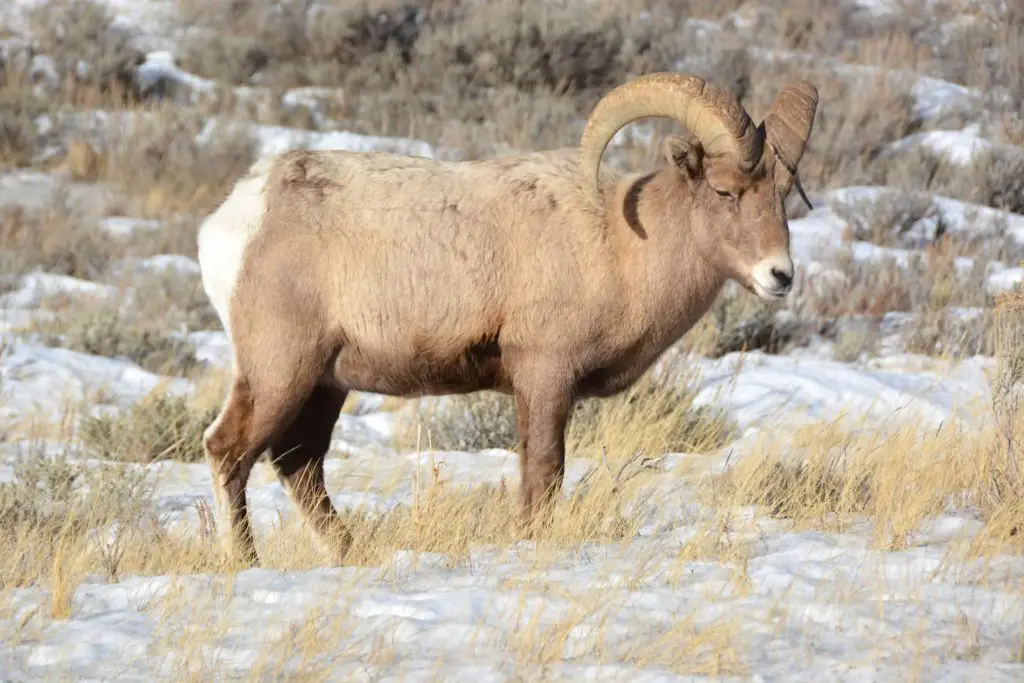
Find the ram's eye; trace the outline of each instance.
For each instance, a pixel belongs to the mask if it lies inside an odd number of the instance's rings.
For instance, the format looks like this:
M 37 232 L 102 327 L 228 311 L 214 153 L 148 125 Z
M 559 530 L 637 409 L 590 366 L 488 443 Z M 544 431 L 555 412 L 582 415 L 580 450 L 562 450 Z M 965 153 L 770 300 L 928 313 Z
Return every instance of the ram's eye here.
M 734 195 L 730 192 L 726 190 L 715 189 L 715 191 L 719 196 L 724 198 L 731 197 Z

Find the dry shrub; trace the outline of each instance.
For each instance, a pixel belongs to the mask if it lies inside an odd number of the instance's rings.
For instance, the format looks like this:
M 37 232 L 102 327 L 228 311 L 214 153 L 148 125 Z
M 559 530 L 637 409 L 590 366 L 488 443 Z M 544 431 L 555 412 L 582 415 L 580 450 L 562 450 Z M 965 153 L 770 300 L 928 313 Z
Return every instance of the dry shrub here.
M 496 140 L 520 149 L 559 146 L 577 142 L 579 121 L 605 90 L 639 73 L 668 69 L 691 48 L 682 20 L 700 13 L 722 15 L 730 3 L 693 2 L 690 9 L 677 3 L 598 3 L 582 13 L 574 3 L 541 0 L 506 0 L 484 3 L 461 0 L 444 4 L 425 0 L 379 1 L 312 5 L 306 2 L 276 3 L 258 1 L 215 5 L 181 2 L 185 16 L 218 34 L 217 41 L 197 30 L 181 61 L 184 67 L 224 81 L 257 83 L 277 91 L 296 86 L 321 85 L 343 89 L 345 102 L 330 114 L 342 126 L 360 132 L 418 137 L 459 147 L 470 158 L 488 154 Z M 725 84 L 742 88 L 747 68 L 738 50 L 721 56 L 717 51 L 710 62 L 722 65 Z
M 134 91 L 134 68 L 143 62 L 144 55 L 130 44 L 130 35 L 114 26 L 114 15 L 105 3 L 92 0 L 48 0 L 29 10 L 30 28 L 39 52 L 54 59 L 60 77 L 70 82 L 73 88 L 83 87 L 103 91 L 112 90 L 120 96 Z
M 630 15 L 612 5 L 600 4 L 592 12 L 580 13 L 575 5 L 550 4 L 543 9 L 538 2 L 467 3 L 456 23 L 437 23 L 430 26 L 406 59 L 420 68 L 447 68 L 454 79 L 452 85 L 474 91 L 508 84 L 525 91 L 541 90 L 561 93 L 606 87 L 623 82 L 627 74 L 650 70 L 664 60 L 654 54 L 656 36 Z
M 1008 447 L 997 429 L 990 425 L 980 430 L 950 422 L 929 430 L 911 422 L 889 430 L 851 430 L 837 423 L 809 425 L 792 431 L 784 446 L 767 439 L 710 484 L 704 493 L 714 506 L 755 505 L 774 516 L 791 520 L 798 528 L 817 528 L 831 531 L 844 530 L 858 521 L 873 525 L 876 546 L 892 549 L 906 548 L 923 522 L 947 511 L 979 516 L 989 525 L 985 538 L 1000 541 L 1000 548 L 1024 549 L 1014 525 L 1024 525 L 1024 481 L 1019 454 Z M 1013 434 L 1024 434 L 1024 422 L 1017 420 Z M 991 532 L 997 527 L 1005 534 L 996 539 Z
M 1024 213 L 1024 154 L 1015 151 L 1003 153 L 996 149 L 976 152 L 969 167 L 949 166 L 945 173 L 937 173 L 929 188 L 934 192 L 967 202 L 974 203 L 1018 214 Z
M 150 266 L 144 267 L 140 265 L 135 269 L 130 268 L 106 276 L 100 280 L 120 290 L 134 290 L 137 294 L 130 311 L 133 318 L 157 320 L 167 329 L 191 332 L 221 329 L 220 321 L 203 287 L 201 276 L 191 271 L 183 272 L 172 265 L 165 268 Z M 159 238 L 153 238 L 159 243 Z
M 71 486 L 55 491 L 36 485 L 34 480 L 0 485 L 0 510 L 6 523 L 0 537 L 6 559 L 0 563 L 0 581 L 21 583 L 50 577 L 56 553 L 64 554 L 69 583 L 89 573 L 117 581 L 119 576 L 231 571 L 238 568 L 216 543 L 212 530 L 182 533 L 150 514 L 151 490 L 139 470 L 119 465 L 104 469 L 103 481 L 121 485 L 114 488 L 101 488 L 79 500 L 70 514 L 64 515 Z M 509 549 L 525 537 L 514 516 L 515 497 L 504 485 L 456 486 L 435 475 L 424 476 L 413 503 L 385 511 L 358 508 L 339 511 L 354 537 L 345 565 L 388 566 L 396 559 L 396 552 L 444 554 L 450 567 L 465 565 L 473 548 Z M 641 466 L 614 477 L 604 468 L 595 468 L 578 488 L 555 504 L 532 534 L 537 553 L 570 553 L 584 544 L 624 542 L 634 537 L 651 510 L 637 499 L 644 480 Z M 260 543 L 261 566 L 280 570 L 311 569 L 325 562 L 305 528 L 293 521 L 272 530 Z M 115 533 L 104 542 L 93 531 L 112 525 Z
M 103 485 L 73 499 L 71 481 L 87 470 L 56 460 L 42 460 L 42 474 L 27 470 L 15 483 L 0 484 L 0 519 L 5 523 L 0 538 L 5 559 L 0 565 L 3 583 L 37 580 L 50 576 L 56 553 L 64 555 L 62 574 L 73 590 L 74 578 L 97 573 L 111 581 L 128 574 L 169 574 L 230 571 L 234 566 L 215 542 L 212 527 L 183 533 L 150 514 L 151 489 L 142 469 L 119 465 L 94 471 Z M 386 511 L 359 508 L 340 511 L 355 540 L 345 564 L 379 566 L 393 561 L 397 551 L 445 554 L 451 567 L 465 563 L 472 548 L 508 549 L 525 537 L 514 516 L 515 496 L 505 485 L 456 486 L 425 464 L 418 478 L 412 503 Z M 640 495 L 651 467 L 647 459 L 635 458 L 613 469 L 594 465 L 572 492 L 559 498 L 531 534 L 539 552 L 569 552 L 583 544 L 623 542 L 633 538 L 651 511 Z M 122 461 L 147 461 L 169 457 L 193 460 L 200 454 L 189 450 L 198 439 L 198 426 L 204 421 L 178 401 L 155 393 L 130 414 L 111 422 L 94 421 L 86 428 L 87 454 Z M 261 566 L 283 570 L 308 569 L 324 562 L 303 526 L 295 519 L 260 540 Z M 105 527 L 114 534 L 94 534 Z
M 446 396 L 441 400 L 419 401 L 412 406 L 412 415 L 400 419 L 396 433 L 396 442 L 398 447 L 462 451 L 475 451 L 493 448 L 513 449 L 517 447 L 519 438 L 514 404 L 510 396 L 491 391 L 485 391 L 467 395 Z
M 842 362 L 855 362 L 861 360 L 865 355 L 869 357 L 874 356 L 877 351 L 879 343 L 880 325 L 875 321 L 858 321 L 859 324 L 847 324 L 840 327 L 838 332 L 835 336 L 835 342 L 833 346 L 833 358 Z
M 848 239 L 870 242 L 879 246 L 906 248 L 920 247 L 945 234 L 947 229 L 942 220 L 942 214 L 934 204 L 934 198 L 928 193 L 900 193 L 847 201 L 832 201 L 830 208 L 848 224 Z M 922 221 L 934 221 L 935 227 L 926 234 L 922 234 Z
M 673 349 L 668 351 L 657 366 L 643 375 L 632 387 L 614 397 L 603 399 L 588 399 L 577 403 L 567 434 L 567 450 L 571 454 L 595 459 L 607 455 L 608 459 L 618 462 L 634 457 L 638 453 L 653 456 L 668 452 L 707 452 L 720 448 L 736 436 L 734 427 L 723 412 L 710 406 L 696 404 L 696 372 L 687 356 Z
M 219 406 L 211 403 L 205 405 L 197 403 L 185 396 L 169 393 L 159 387 L 137 403 L 128 412 L 102 416 L 87 416 L 80 422 L 79 433 L 85 453 L 98 459 L 145 463 L 166 460 L 173 460 L 193 463 L 204 462 L 203 433 L 207 426 L 213 422 L 219 411 Z
M 137 200 L 141 214 L 157 216 L 176 213 L 203 213 L 213 208 L 225 198 L 237 179 L 247 171 L 255 160 L 255 147 L 246 125 L 217 125 L 215 134 L 206 139 L 196 139 L 208 122 L 200 113 L 167 104 L 148 108 L 126 119 L 124 126 L 110 131 L 111 141 L 105 179 L 113 183 Z
M 0 172 L 15 167 L 27 166 L 35 158 L 38 149 L 35 119 L 46 110 L 46 103 L 33 89 L 26 76 L 12 68 L 5 68 L 0 61 Z
M 582 14 L 574 4 L 516 0 L 491 3 L 457 2 L 446 8 L 422 1 L 360 0 L 356 2 L 315 6 L 308 2 L 271 3 L 256 1 L 219 6 L 187 7 L 185 13 L 208 27 L 229 33 L 230 39 L 215 48 L 222 57 L 215 60 L 201 53 L 211 41 L 201 33 L 187 48 L 183 60 L 186 68 L 215 67 L 220 71 L 206 74 L 229 80 L 246 80 L 260 72 L 261 83 L 283 85 L 334 85 L 367 89 L 389 87 L 406 79 L 436 93 L 447 89 L 471 91 L 508 84 L 523 89 L 583 89 L 620 83 L 624 74 L 639 67 L 651 71 L 649 57 L 658 47 L 651 23 L 638 20 L 635 8 L 603 3 Z
M 73 180 L 87 182 L 93 182 L 97 181 L 103 169 L 105 160 L 87 140 L 75 139 L 69 143 L 66 158 L 67 170 Z
M 1013 428 L 1021 414 L 1021 406 L 1024 401 L 1024 293 L 1019 287 L 1012 291 L 1001 295 L 996 302 L 995 344 L 997 349 L 997 373 L 993 396 L 993 406 L 1001 432 L 1006 440 L 1007 448 L 1011 451 L 1016 451 L 1018 447 L 1014 439 Z
M 948 306 L 983 307 L 992 305 L 985 288 L 986 272 L 990 259 L 968 243 L 947 235 L 922 248 L 903 254 L 903 259 L 894 254 L 881 254 L 875 258 L 855 258 L 852 251 L 844 248 L 836 250 L 833 257 L 834 266 L 846 278 L 841 289 L 818 289 L 806 288 L 800 292 L 800 305 L 812 315 L 831 317 L 860 314 L 879 316 L 891 311 L 914 312 L 938 310 Z M 962 270 L 956 265 L 958 258 L 973 258 L 969 268 Z
M 18 206 L 0 209 L 0 272 L 7 274 L 24 274 L 34 270 L 86 279 L 98 279 L 118 250 L 116 242 L 76 208 L 66 192 L 60 190 L 51 205 L 41 211 L 31 211 Z
M 758 44 L 777 49 L 835 55 L 840 54 L 847 45 L 869 36 L 878 27 L 873 23 L 855 15 L 854 8 L 850 4 L 830 2 L 826 0 L 771 0 L 758 6 L 747 3 L 750 17 L 756 17 L 756 24 L 752 29 L 752 39 Z
M 1019 151 L 1009 148 L 980 149 L 973 152 L 971 162 L 966 165 L 950 162 L 940 153 L 935 153 L 919 145 L 897 154 L 886 154 L 884 164 L 875 164 L 868 171 L 865 179 L 872 184 L 889 186 L 911 192 L 922 191 L 1013 213 L 1024 213 L 1024 156 Z
M 711 358 L 719 358 L 730 353 L 739 352 L 760 351 L 770 354 L 781 354 L 806 343 L 809 338 L 808 329 L 793 314 L 773 314 L 767 310 L 759 310 L 750 317 L 724 329 L 720 329 L 713 348 L 707 355 Z
M 874 260 L 856 260 L 848 250 L 837 251 L 833 262 L 842 276 L 842 282 L 833 286 L 804 287 L 799 291 L 796 305 L 804 315 L 824 321 L 822 333 L 834 338 L 843 333 L 846 318 L 859 319 L 863 316 L 877 325 L 888 313 L 906 313 L 910 323 L 900 328 L 900 339 L 904 348 L 911 352 L 955 358 L 961 358 L 977 354 L 992 355 L 995 351 L 993 329 L 992 301 L 986 287 L 987 268 L 991 261 L 972 247 L 967 247 L 948 235 L 919 250 L 909 253 L 903 265 L 894 255 Z M 855 329 L 845 342 L 851 345 L 846 352 L 836 349 L 849 361 L 860 355 L 860 338 L 872 345 L 878 340 L 872 331 L 867 337 Z M 973 257 L 973 264 L 964 271 L 955 264 L 958 257 Z
M 694 405 L 695 393 L 690 385 L 693 373 L 686 365 L 686 358 L 680 354 L 669 357 L 663 368 L 646 373 L 630 388 L 611 398 L 590 398 L 577 401 L 567 429 L 566 449 L 569 456 L 598 458 L 607 453 L 609 458 L 617 461 L 637 453 L 658 454 L 666 452 L 701 452 L 718 448 L 732 437 L 732 428 L 721 414 L 710 408 Z M 496 392 L 480 392 L 475 394 L 449 397 L 442 401 L 419 402 L 397 423 L 396 442 L 402 448 L 473 451 L 491 448 L 515 449 L 520 444 L 513 398 Z
M 86 556 L 93 553 L 96 569 L 111 558 L 110 549 L 103 544 L 103 530 L 115 525 L 115 537 L 138 525 L 148 512 L 152 489 L 143 471 L 86 466 L 69 461 L 61 454 L 47 454 L 34 444 L 28 452 L 22 453 L 15 467 L 13 480 L 0 483 L 0 586 L 18 586 L 47 581 L 54 596 L 54 616 L 66 616 L 74 581 L 89 572 Z
M 207 214 L 173 214 L 150 220 L 159 220 L 159 224 L 151 229 L 144 227 L 117 238 L 118 254 L 125 258 L 143 258 L 166 255 L 182 255 L 194 260 L 198 259 L 197 235 L 199 226 Z M 194 281 L 190 279 L 189 284 Z
M 203 366 L 196 357 L 193 346 L 183 337 L 183 331 L 170 330 L 166 320 L 143 315 L 122 304 L 114 302 L 102 302 L 97 304 L 82 305 L 49 319 L 36 320 L 26 328 L 19 330 L 20 335 L 31 337 L 46 345 L 109 358 L 124 358 L 151 372 L 186 377 Z
M 148 298 L 139 313 L 158 317 L 166 325 L 173 328 L 183 328 L 189 331 L 221 330 L 220 320 L 208 298 L 199 277 L 177 273 L 170 269 L 166 272 L 149 275 L 140 281 L 139 288 L 145 290 Z
M 688 334 L 683 343 L 693 351 L 711 358 L 719 358 L 730 353 L 739 352 L 760 351 L 771 354 L 779 354 L 804 345 L 809 341 L 811 327 L 795 313 L 785 308 L 783 304 L 766 304 L 730 281 L 716 299 L 707 313 Z
M 942 75 L 946 78 L 986 92 L 1001 91 L 1012 96 L 1016 100 L 1009 105 L 1018 109 L 1021 102 L 1020 84 L 1024 81 L 1024 8 L 1017 2 L 991 3 L 986 9 L 989 16 L 985 19 L 976 16 L 974 21 L 960 22 L 955 31 L 951 31 L 933 43 L 936 57 L 942 63 Z
M 925 311 L 915 317 L 905 340 L 906 350 L 913 353 L 959 359 L 981 354 L 990 356 L 995 354 L 993 323 L 994 319 L 991 309 L 984 309 L 975 316 L 963 316 L 956 311 L 946 310 Z

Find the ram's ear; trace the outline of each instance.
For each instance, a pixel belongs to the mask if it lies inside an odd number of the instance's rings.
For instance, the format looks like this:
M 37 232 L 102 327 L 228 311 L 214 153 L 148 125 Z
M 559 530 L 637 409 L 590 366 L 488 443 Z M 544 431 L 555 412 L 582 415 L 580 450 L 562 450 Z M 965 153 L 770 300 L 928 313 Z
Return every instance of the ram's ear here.
M 688 138 L 674 134 L 666 137 L 663 146 L 663 152 L 667 161 L 675 166 L 692 180 L 699 180 L 703 174 L 703 159 L 704 153 L 702 145 L 694 138 Z

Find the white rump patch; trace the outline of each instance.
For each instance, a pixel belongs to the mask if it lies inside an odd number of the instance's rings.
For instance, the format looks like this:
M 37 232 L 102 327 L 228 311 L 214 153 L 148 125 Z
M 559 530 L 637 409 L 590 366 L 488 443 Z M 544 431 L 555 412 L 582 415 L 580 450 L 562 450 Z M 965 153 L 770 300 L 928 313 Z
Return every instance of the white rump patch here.
M 235 289 L 245 249 L 258 232 L 266 204 L 264 190 L 268 175 L 264 172 L 239 181 L 231 193 L 218 209 L 203 222 L 198 233 L 198 255 L 204 289 L 218 315 L 230 340 L 230 305 Z

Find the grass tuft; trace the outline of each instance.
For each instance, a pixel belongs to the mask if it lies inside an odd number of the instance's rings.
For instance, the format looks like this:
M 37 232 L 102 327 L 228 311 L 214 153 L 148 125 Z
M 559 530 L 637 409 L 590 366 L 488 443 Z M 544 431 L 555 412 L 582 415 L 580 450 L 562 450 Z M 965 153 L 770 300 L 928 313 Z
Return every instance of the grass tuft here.
M 180 333 L 167 329 L 166 321 L 133 314 L 127 307 L 113 303 L 102 303 L 95 305 L 80 305 L 50 319 L 39 319 L 20 331 L 22 335 L 38 339 L 47 346 L 63 348 L 98 356 L 126 359 L 153 373 L 186 377 L 203 367 L 195 354 L 194 347 Z
M 79 433 L 86 453 L 95 458 L 128 462 L 147 463 L 166 460 L 194 463 L 204 462 L 203 432 L 215 419 L 219 411 L 218 405 L 199 406 L 184 396 L 176 395 L 157 389 L 146 396 L 128 411 L 110 416 L 84 418 L 80 424 Z

